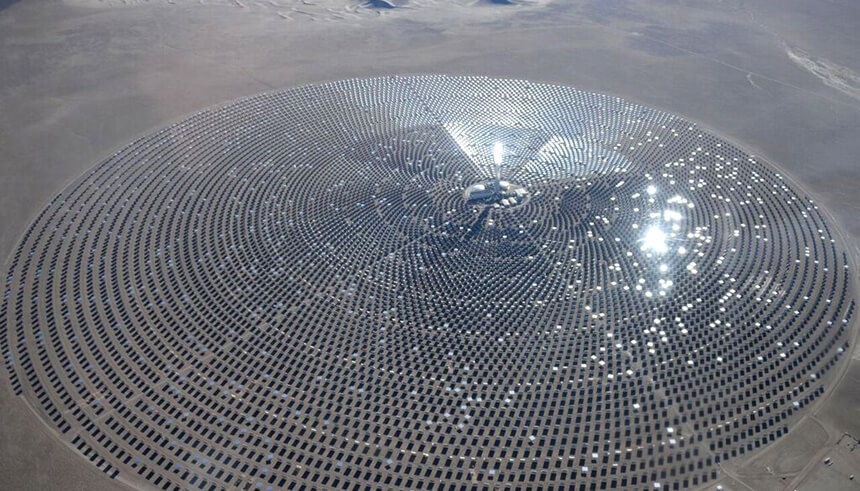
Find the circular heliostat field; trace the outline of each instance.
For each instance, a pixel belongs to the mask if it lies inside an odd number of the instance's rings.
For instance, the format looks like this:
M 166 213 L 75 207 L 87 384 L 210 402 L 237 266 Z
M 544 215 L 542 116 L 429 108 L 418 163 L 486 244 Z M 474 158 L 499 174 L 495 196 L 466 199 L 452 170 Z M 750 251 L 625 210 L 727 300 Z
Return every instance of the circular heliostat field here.
M 110 475 L 129 483 L 168 489 L 388 488 L 407 489 L 560 488 L 690 488 L 716 479 L 720 463 L 760 449 L 778 438 L 830 389 L 848 347 L 854 294 L 845 254 L 816 204 L 769 166 L 679 117 L 618 99 L 565 87 L 476 77 L 418 76 L 345 81 L 261 95 L 197 114 L 121 149 L 64 190 L 40 214 L 9 261 L 2 310 L 3 357 L 13 386 L 67 443 Z

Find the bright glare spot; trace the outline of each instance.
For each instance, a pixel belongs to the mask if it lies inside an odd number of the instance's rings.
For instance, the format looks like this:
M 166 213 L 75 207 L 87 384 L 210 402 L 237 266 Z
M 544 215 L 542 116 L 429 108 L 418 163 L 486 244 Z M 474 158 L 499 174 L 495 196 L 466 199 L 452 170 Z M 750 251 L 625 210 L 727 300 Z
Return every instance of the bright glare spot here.
M 651 250 L 658 253 L 666 252 L 667 248 L 666 241 L 666 234 L 657 227 L 650 227 L 648 230 L 642 240 L 643 244 L 640 250 Z
M 687 250 L 685 247 L 681 246 L 678 249 L 678 253 L 682 255 L 686 254 Z
M 656 187 L 652 185 L 649 185 L 646 190 L 649 195 L 654 195 L 657 191 Z
M 660 272 L 664 272 L 668 271 L 668 266 L 665 264 L 661 264 L 659 267 Z
M 502 163 L 502 159 L 504 152 L 504 148 L 502 142 L 495 142 L 493 149 L 493 154 L 494 162 L 497 166 Z
M 682 215 L 678 211 L 672 210 L 667 210 L 664 210 L 663 217 L 664 215 L 664 220 L 669 221 L 679 221 L 682 219 Z

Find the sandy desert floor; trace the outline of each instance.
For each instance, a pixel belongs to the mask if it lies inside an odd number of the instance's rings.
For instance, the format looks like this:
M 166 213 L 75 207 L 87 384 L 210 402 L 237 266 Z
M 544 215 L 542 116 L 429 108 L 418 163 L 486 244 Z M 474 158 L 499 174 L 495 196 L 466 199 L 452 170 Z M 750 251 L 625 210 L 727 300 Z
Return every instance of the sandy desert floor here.
M 617 96 L 674 113 L 698 123 L 779 167 L 824 207 L 843 234 L 855 266 L 860 256 L 860 99 L 860 3 L 849 0 L 810 2 L 795 0 L 572 0 L 568 1 L 388 0 L 365 2 L 342 0 L 0 0 L 0 255 L 6 258 L 30 221 L 63 186 L 125 144 L 203 108 L 266 91 L 331 80 L 389 74 L 449 73 L 518 78 L 561 84 Z M 860 472 L 860 351 L 855 346 L 840 383 L 781 441 L 750 457 L 723 465 L 720 484 L 725 489 L 858 489 L 860 480 L 846 477 Z M 0 392 L 0 481 L 5 489 L 116 489 L 122 484 L 109 480 L 63 444 L 20 398 L 13 397 L 5 377 Z

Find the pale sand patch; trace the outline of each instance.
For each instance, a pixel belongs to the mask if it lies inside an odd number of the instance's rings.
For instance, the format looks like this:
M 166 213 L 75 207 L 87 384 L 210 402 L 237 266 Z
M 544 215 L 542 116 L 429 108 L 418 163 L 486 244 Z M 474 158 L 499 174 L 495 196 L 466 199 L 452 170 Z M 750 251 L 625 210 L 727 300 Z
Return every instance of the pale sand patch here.
M 860 74 L 847 67 L 834 62 L 825 58 L 814 57 L 809 53 L 799 48 L 785 44 L 786 55 L 796 64 L 810 72 L 817 77 L 826 85 L 856 99 L 860 99 Z
M 434 14 L 448 14 L 465 15 L 472 17 L 511 15 L 524 10 L 540 9 L 559 0 L 507 0 L 511 3 L 493 0 L 63 0 L 66 5 L 84 8 L 114 8 L 152 6 L 189 6 L 230 7 L 252 11 L 270 11 L 287 20 L 305 20 L 320 21 L 353 20 L 364 17 L 369 18 L 409 12 L 409 15 Z

